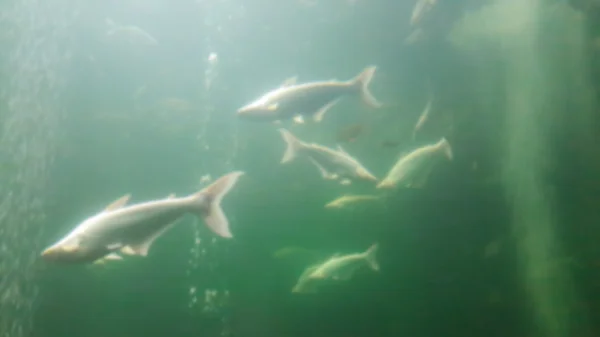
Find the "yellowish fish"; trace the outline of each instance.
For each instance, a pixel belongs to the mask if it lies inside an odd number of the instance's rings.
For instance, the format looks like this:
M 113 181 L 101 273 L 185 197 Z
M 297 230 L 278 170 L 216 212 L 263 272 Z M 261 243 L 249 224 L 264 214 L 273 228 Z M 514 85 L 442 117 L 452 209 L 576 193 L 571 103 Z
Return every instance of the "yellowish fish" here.
M 380 199 L 380 196 L 372 195 L 343 195 L 325 205 L 325 208 L 334 209 L 338 209 L 343 208 L 349 205 L 360 203 L 368 201 L 374 201 Z
M 276 251 L 272 254 L 272 257 L 277 259 L 286 258 L 293 256 L 298 256 L 315 257 L 318 253 L 316 251 L 300 247 L 296 247 L 292 246 L 290 247 L 285 247 L 280 249 Z
M 429 175 L 440 158 L 446 157 L 448 160 L 452 160 L 453 156 L 451 146 L 444 137 L 439 142 L 421 147 L 407 154 L 402 156 L 390 170 L 387 175 L 377 186 L 378 189 L 392 189 L 398 186 L 417 188 L 423 187 Z
M 376 255 L 379 245 L 375 243 L 364 252 L 344 255 L 335 255 L 322 263 L 306 268 L 293 288 L 291 292 L 298 293 L 312 293 L 316 292 L 319 284 L 323 281 L 347 281 L 351 279 L 358 270 L 366 266 L 374 271 L 379 271 L 380 267 Z

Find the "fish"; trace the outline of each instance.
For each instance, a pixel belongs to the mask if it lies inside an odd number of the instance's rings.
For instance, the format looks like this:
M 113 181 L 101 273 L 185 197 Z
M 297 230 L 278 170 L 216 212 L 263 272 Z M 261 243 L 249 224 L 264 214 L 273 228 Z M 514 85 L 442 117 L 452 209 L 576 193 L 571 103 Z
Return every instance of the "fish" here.
M 417 134 L 422 128 L 428 120 L 431 112 L 433 97 L 430 95 L 425 107 L 420 116 L 413 130 L 413 132 L 412 139 L 415 140 Z
M 428 12 L 430 12 L 437 2 L 437 0 L 418 0 L 414 7 L 411 15 L 410 24 L 413 27 L 419 25 L 422 21 Z
M 316 269 L 319 265 L 314 265 L 316 266 L 311 266 L 305 269 L 294 286 L 291 291 L 293 293 L 316 293 L 318 289 L 318 286 L 321 280 L 309 277 Z
M 369 85 L 376 71 L 376 66 L 369 66 L 353 79 L 346 81 L 333 80 L 296 84 L 296 77 L 288 78 L 280 87 L 265 94 L 261 97 L 237 110 L 237 116 L 242 119 L 250 120 L 278 122 L 291 119 L 298 123 L 304 123 L 304 116 L 311 117 L 314 122 L 320 122 L 326 113 L 345 96 L 358 95 L 367 106 L 374 108 L 379 108 L 383 105 L 369 92 Z
M 301 247 L 289 246 L 291 247 L 285 247 L 278 250 L 272 254 L 272 257 L 277 259 L 281 259 L 286 258 L 293 256 L 297 256 L 314 257 L 314 256 L 319 253 L 314 250 L 309 249 Z
M 434 144 L 423 146 L 401 157 L 390 170 L 387 175 L 377 186 L 378 189 L 392 189 L 399 185 L 407 187 L 422 187 L 426 181 L 430 173 L 439 159 L 445 157 L 449 160 L 452 160 L 453 156 L 452 150 L 450 145 L 446 139 L 442 138 L 441 140 Z
M 375 243 L 364 252 L 345 255 L 340 256 L 336 254 L 326 261 L 321 264 L 308 267 L 303 273 L 294 287 L 291 292 L 315 292 L 318 281 L 328 280 L 339 281 L 346 281 L 351 279 L 358 270 L 365 266 L 367 266 L 374 271 L 379 271 L 380 267 L 376 257 L 379 245 Z
M 348 205 L 366 201 L 374 201 L 380 199 L 380 196 L 372 195 L 344 195 L 326 204 L 324 208 L 334 209 L 338 209 L 346 207 Z
M 401 141 L 389 140 L 385 140 L 381 142 L 381 147 L 386 148 L 394 148 L 398 146 L 402 143 Z
M 280 164 L 285 164 L 290 162 L 301 155 L 306 156 L 319 170 L 324 179 L 333 180 L 338 180 L 343 186 L 351 183 L 352 179 L 358 179 L 372 182 L 376 182 L 377 178 L 356 159 L 349 154 L 340 146 L 335 149 L 331 149 L 318 144 L 304 142 L 295 137 L 292 133 L 285 129 L 281 128 L 277 130 L 279 131 L 287 146 Z
M 141 28 L 137 26 L 131 25 L 122 25 L 115 23 L 111 18 L 106 18 L 105 22 L 107 26 L 107 30 L 106 35 L 110 37 L 114 37 L 121 36 L 128 40 L 128 42 L 133 42 L 140 43 L 144 45 L 153 46 L 158 45 L 158 40 L 150 34 Z
M 149 250 L 154 241 L 172 227 L 178 219 L 187 213 L 191 213 L 203 218 L 207 226 L 216 234 L 225 238 L 232 238 L 228 220 L 221 208 L 221 202 L 224 197 L 235 185 L 244 172 L 240 171 L 234 171 L 220 178 L 212 184 L 198 192 L 189 196 L 176 198 L 173 194 L 164 199 L 152 201 L 126 206 L 130 198 L 130 194 L 125 195 L 112 203 L 101 212 L 85 220 L 64 237 L 41 252 L 42 260 L 55 263 L 87 263 L 96 261 L 118 252 L 129 255 L 147 256 Z
M 339 142 L 345 142 L 349 143 L 353 142 L 362 134 L 364 130 L 364 126 L 361 124 L 353 124 L 348 126 L 347 126 L 339 130 L 336 135 L 336 140 Z

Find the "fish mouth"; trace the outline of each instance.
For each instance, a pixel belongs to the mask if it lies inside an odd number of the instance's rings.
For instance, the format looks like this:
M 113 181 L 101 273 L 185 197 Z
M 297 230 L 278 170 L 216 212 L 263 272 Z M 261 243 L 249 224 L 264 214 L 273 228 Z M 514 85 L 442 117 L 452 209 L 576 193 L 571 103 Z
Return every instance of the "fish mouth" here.
M 239 108 L 236 113 L 239 116 L 245 116 L 251 113 L 254 109 L 252 106 L 244 106 L 240 108 Z
M 379 189 L 393 189 L 395 186 L 395 184 L 389 182 L 383 181 L 378 184 L 377 184 L 376 188 Z
M 48 260 L 52 258 L 52 257 L 56 255 L 57 249 L 53 247 L 49 247 L 42 251 L 40 255 L 43 259 Z
M 360 177 L 361 178 L 368 181 L 377 182 L 378 180 L 375 176 L 367 172 L 364 172 L 359 175 Z
M 372 175 L 368 176 L 366 176 L 365 179 L 373 182 L 377 182 L 378 181 L 377 177 L 376 177 Z

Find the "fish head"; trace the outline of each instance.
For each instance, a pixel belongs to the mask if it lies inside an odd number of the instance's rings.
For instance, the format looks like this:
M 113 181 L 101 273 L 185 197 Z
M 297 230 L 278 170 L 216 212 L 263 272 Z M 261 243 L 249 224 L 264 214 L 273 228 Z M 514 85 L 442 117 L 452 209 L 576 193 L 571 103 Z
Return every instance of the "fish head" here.
M 277 119 L 279 111 L 280 106 L 276 98 L 270 96 L 272 95 L 268 94 L 255 101 L 244 106 L 237 110 L 237 116 L 244 119 L 265 120 L 273 120 Z
M 271 120 L 276 119 L 278 111 L 278 104 L 275 103 L 271 104 L 265 104 L 260 102 L 249 104 L 237 110 L 237 116 L 240 118 L 250 120 Z
M 47 248 L 41 253 L 41 257 L 46 261 L 51 262 L 59 262 L 73 260 L 75 256 L 79 255 L 81 251 L 80 247 L 77 243 L 59 244 L 53 245 Z
M 355 174 L 358 178 L 370 181 L 376 182 L 377 180 L 377 178 L 370 172 L 365 168 L 360 166 L 356 168 Z
M 68 241 L 70 242 L 58 243 L 47 248 L 41 253 L 41 257 L 44 261 L 54 263 L 80 263 L 93 261 L 107 254 L 109 250 L 103 249 L 90 249 L 76 241 Z
M 396 184 L 396 183 L 388 179 L 385 179 L 379 183 L 376 187 L 378 189 L 391 189 L 395 188 Z

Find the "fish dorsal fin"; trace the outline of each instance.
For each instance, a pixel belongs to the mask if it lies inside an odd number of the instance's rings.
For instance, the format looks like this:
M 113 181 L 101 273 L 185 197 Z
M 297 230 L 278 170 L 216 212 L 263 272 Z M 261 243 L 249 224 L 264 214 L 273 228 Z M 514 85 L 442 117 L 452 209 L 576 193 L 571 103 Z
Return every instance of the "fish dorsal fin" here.
M 131 194 L 127 194 L 116 200 L 107 206 L 104 210 L 105 211 L 113 211 L 121 208 L 126 205 L 129 200 L 131 196 Z
M 176 197 L 175 193 L 173 193 L 169 194 L 166 198 L 167 199 L 174 199 Z
M 349 179 L 346 178 L 341 180 L 338 182 L 342 185 L 347 186 L 352 184 L 352 181 Z
M 297 82 L 297 76 L 293 76 L 284 80 L 282 84 L 281 85 L 282 88 L 292 86 L 296 84 Z
M 121 252 L 128 255 L 132 255 L 147 256 L 150 248 L 156 239 L 162 235 L 173 226 L 175 222 L 169 224 L 160 228 L 143 239 L 139 242 L 127 245 L 121 249 Z

